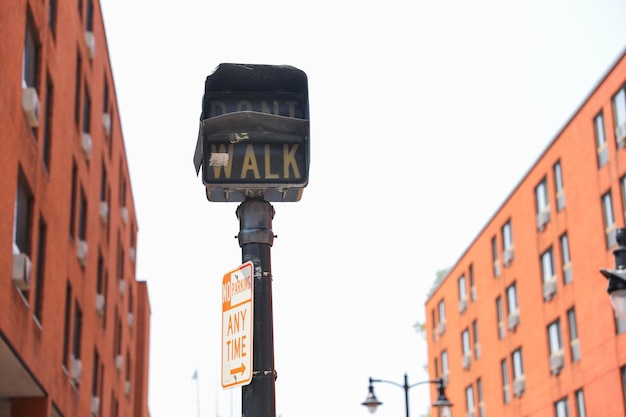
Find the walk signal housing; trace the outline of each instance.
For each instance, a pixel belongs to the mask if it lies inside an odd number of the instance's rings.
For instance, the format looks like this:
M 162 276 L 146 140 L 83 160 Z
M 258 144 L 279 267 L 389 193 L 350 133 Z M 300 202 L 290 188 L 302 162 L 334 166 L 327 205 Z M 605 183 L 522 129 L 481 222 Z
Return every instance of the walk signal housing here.
M 294 202 L 300 200 L 309 178 L 310 148 L 310 132 L 307 76 L 303 71 L 291 66 L 282 66 L 247 64 L 221 64 L 206 78 L 198 139 L 194 159 L 196 173 L 202 168 L 202 178 L 209 201 L 224 202 L 243 202 L 246 198 L 259 197 L 271 202 Z

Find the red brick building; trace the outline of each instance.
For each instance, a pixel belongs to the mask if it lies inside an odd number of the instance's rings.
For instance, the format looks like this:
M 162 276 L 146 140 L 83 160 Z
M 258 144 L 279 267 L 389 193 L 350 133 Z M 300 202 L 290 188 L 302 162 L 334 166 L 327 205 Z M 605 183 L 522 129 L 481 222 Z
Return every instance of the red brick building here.
M 626 222 L 626 58 L 625 52 L 608 71 L 481 231 L 426 302 L 426 326 L 428 334 L 428 367 L 431 377 L 445 377 L 448 383 L 446 393 L 454 404 L 452 416 L 564 417 L 569 416 L 626 416 L 626 323 L 616 319 L 606 292 L 607 280 L 598 272 L 601 267 L 614 268 L 615 230 Z
M 97 0 L 0 0 L 0 168 L 0 417 L 149 416 L 147 400 L 150 309 L 146 284 L 135 279 L 137 222 L 100 4 Z

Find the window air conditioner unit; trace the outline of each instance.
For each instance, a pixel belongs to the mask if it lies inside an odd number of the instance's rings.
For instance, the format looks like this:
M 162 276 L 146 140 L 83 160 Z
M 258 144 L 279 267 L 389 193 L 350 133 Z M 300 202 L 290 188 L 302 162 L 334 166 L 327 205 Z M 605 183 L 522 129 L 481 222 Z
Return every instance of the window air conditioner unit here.
M 102 119 L 103 127 L 107 137 L 110 137 L 111 133 L 111 117 L 109 113 L 108 112 L 104 112 L 102 116 Z
M 83 132 L 82 135 L 82 142 L 81 140 L 82 149 L 86 159 L 89 160 L 91 156 L 93 145 L 91 134 L 87 132 Z
M 564 356 L 562 351 L 560 351 L 550 356 L 550 370 L 553 375 L 558 375 L 563 367 L 564 365 Z
M 87 262 L 88 246 L 86 241 L 79 239 L 77 241 L 77 257 L 81 266 L 85 266 Z
M 76 383 L 80 383 L 82 375 L 82 363 L 80 359 L 75 359 L 77 358 L 72 357 L 71 361 L 71 365 L 70 376 L 72 382 Z
M 618 144 L 618 145 L 622 146 L 626 140 L 626 122 L 624 122 L 616 127 L 616 140 Z
M 104 312 L 105 302 L 105 296 L 102 294 L 97 293 L 99 294 L 96 294 L 96 300 L 95 307 L 96 311 L 100 317 Z
M 464 313 L 466 311 L 467 307 L 467 300 L 468 299 L 464 298 L 459 301 L 459 311 L 460 313 Z
M 537 226 L 538 230 L 542 231 L 545 227 L 545 225 L 549 222 L 550 218 L 550 213 L 549 206 L 546 206 L 537 216 Z
M 108 220 L 109 209 L 108 202 L 104 201 L 100 201 L 100 217 L 103 224 L 107 224 Z
M 120 371 L 122 370 L 124 359 L 123 361 L 123 356 L 120 354 L 118 354 L 115 359 L 115 365 L 117 370 Z
M 564 282 L 567 283 L 568 283 L 572 282 L 573 278 L 573 274 L 572 272 L 571 265 L 568 264 L 563 267 Z
M 132 262 L 134 262 L 136 259 L 136 251 L 135 247 L 130 247 L 129 250 L 129 257 Z
M 565 206 L 565 193 L 563 190 L 557 194 L 557 205 L 559 210 L 563 209 Z
M 40 107 L 38 95 L 36 88 L 32 87 L 23 88 L 22 95 L 22 107 L 25 113 L 28 122 L 30 127 L 35 128 L 39 126 L 39 115 Z
M 93 32 L 91 31 L 86 31 L 85 34 L 85 40 L 90 59 L 93 59 L 95 54 L 95 37 Z
M 126 224 L 128 221 L 129 214 L 128 212 L 128 208 L 124 206 L 124 207 L 121 208 L 121 217 L 124 224 Z
M 576 339 L 571 341 L 571 345 L 572 361 L 577 361 L 580 357 L 580 346 L 579 341 L 580 340 Z
M 556 277 L 552 276 L 548 281 L 544 282 L 543 286 L 543 290 L 544 300 L 546 301 L 550 301 L 556 292 L 557 290 L 557 286 Z
M 519 377 L 514 380 L 513 388 L 515 397 L 517 398 L 521 397 L 525 389 L 525 378 L 523 377 Z
M 125 380 L 125 385 L 124 390 L 126 395 L 130 395 L 131 389 L 131 383 L 128 379 L 126 382 Z
M 514 331 L 519 324 L 519 311 L 517 310 L 512 312 L 511 312 L 508 317 L 508 328 L 510 331 Z
M 129 311 L 127 319 L 129 327 L 132 327 L 134 324 L 134 315 L 131 311 L 130 313 Z
M 503 252 L 503 262 L 506 268 L 507 267 L 508 267 L 512 261 L 514 257 L 514 252 L 512 247 L 508 248 Z
M 464 353 L 462 359 L 462 365 L 463 369 L 468 370 L 471 364 L 471 354 L 469 353 Z
M 27 254 L 21 253 L 13 254 L 12 277 L 13 283 L 20 289 L 25 291 L 29 289 L 30 285 L 31 263 L 30 259 Z
M 92 396 L 91 403 L 91 415 L 95 416 L 99 416 L 100 414 L 100 398 L 96 396 Z
M 123 295 L 125 291 L 126 284 L 122 277 L 121 279 L 120 277 L 119 284 L 119 292 Z

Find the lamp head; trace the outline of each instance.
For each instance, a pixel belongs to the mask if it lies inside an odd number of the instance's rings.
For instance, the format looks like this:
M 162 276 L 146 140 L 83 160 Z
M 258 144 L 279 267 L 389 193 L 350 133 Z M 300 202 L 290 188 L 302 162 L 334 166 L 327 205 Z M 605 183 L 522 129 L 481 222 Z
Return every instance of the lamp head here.
M 612 307 L 617 315 L 626 320 L 626 228 L 621 228 L 616 230 L 616 239 L 618 246 L 613 252 L 615 260 L 615 269 L 609 269 L 601 268 L 600 271 L 608 280 L 608 284 L 607 291 L 610 295 Z
M 369 412 L 373 415 L 376 411 L 378 406 L 383 404 L 381 403 L 383 402 L 378 401 L 375 395 L 373 389 L 372 380 L 370 377 L 370 382 L 366 399 L 362 404 L 363 405 L 367 407 Z
M 446 413 L 449 411 L 453 404 L 448 400 L 445 394 L 445 386 L 443 381 L 444 380 L 440 378 L 437 382 L 438 396 L 436 400 L 432 405 L 434 407 L 440 409 L 443 413 L 443 415 L 447 415 Z

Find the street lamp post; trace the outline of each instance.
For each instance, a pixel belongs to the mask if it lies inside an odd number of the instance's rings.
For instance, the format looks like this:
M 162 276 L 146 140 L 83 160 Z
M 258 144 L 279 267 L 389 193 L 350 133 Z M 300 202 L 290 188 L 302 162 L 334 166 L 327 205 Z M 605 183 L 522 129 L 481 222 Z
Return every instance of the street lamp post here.
M 626 320 L 626 228 L 621 228 L 616 230 L 616 239 L 618 246 L 613 252 L 615 260 L 615 269 L 609 269 L 601 268 L 600 271 L 608 280 L 608 284 L 607 291 L 610 296 L 612 306 L 616 314 Z
M 408 393 L 410 389 L 416 386 L 424 384 L 437 384 L 438 396 L 436 400 L 432 405 L 434 407 L 443 410 L 448 410 L 452 405 L 445 395 L 445 388 L 443 379 L 421 381 L 409 386 L 407 373 L 404 373 L 404 383 L 400 384 L 392 381 L 369 378 L 369 382 L 368 393 L 366 399 L 362 404 L 367 407 L 371 414 L 375 413 L 378 406 L 383 404 L 376 397 L 374 393 L 373 386 L 374 383 L 388 383 L 398 387 L 403 388 L 405 395 L 405 409 L 406 417 L 409 417 L 409 398 Z

